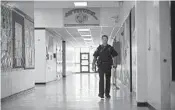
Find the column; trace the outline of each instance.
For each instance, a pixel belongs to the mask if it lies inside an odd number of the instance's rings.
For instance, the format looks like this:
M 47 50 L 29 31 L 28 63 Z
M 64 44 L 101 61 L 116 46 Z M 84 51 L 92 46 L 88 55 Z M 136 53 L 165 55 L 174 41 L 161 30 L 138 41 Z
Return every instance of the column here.
M 65 77 L 66 77 L 66 41 L 62 41 L 62 76 Z
M 146 65 L 147 67 L 146 60 L 146 2 L 140 1 L 141 2 L 137 1 L 135 7 L 135 17 L 136 23 L 135 21 L 136 31 L 136 36 L 137 42 L 136 40 L 137 50 L 137 66 L 136 83 L 136 97 L 137 105 L 140 106 L 145 105 L 147 101 L 147 74 Z

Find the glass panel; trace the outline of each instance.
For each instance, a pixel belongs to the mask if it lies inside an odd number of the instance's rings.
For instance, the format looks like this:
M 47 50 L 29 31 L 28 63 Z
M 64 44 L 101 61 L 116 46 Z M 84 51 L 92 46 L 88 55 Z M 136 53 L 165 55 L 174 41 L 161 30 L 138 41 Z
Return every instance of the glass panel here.
M 88 65 L 89 64 L 88 60 L 82 60 L 81 65 Z
M 88 54 L 82 54 L 82 59 L 88 59 Z
M 85 72 L 83 71 L 88 71 L 88 66 L 82 66 L 82 71 Z

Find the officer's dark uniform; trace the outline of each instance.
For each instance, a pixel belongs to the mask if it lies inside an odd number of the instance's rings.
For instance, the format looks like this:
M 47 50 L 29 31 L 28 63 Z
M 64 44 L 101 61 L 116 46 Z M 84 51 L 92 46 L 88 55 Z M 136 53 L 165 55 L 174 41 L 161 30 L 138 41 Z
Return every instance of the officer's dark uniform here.
M 104 95 L 104 73 L 106 77 L 106 84 L 105 95 L 108 96 L 109 96 L 110 90 L 110 86 L 111 70 L 113 62 L 112 57 L 114 57 L 118 55 L 118 54 L 114 49 L 113 47 L 107 44 L 106 46 L 100 45 L 94 53 L 93 56 L 97 58 L 97 63 L 100 80 L 99 83 L 99 95 L 102 96 Z

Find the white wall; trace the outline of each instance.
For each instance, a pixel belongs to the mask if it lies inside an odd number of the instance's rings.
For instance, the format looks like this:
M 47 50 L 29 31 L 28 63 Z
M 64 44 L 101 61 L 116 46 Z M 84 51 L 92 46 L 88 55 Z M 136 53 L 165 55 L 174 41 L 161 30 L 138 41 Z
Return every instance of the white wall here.
M 56 58 L 53 57 L 53 54 L 56 53 L 56 46 L 58 42 L 61 42 L 57 40 L 59 39 L 58 38 L 48 31 L 44 29 L 42 30 L 35 30 L 35 40 L 36 50 L 35 55 L 36 59 L 35 66 L 36 64 L 36 69 L 35 73 L 36 79 L 35 78 L 36 83 L 45 83 L 56 80 L 57 79 L 56 62 Z M 46 60 L 46 56 L 47 52 L 46 51 L 46 47 L 50 46 L 53 50 L 48 50 L 49 58 L 50 59 Z M 50 44 L 49 41 L 51 39 L 53 40 L 53 44 Z
M 161 103 L 161 91 L 160 68 L 160 45 L 159 28 L 159 8 L 153 6 L 153 2 L 149 1 L 151 2 L 147 2 L 146 7 L 147 12 L 146 14 L 147 18 L 146 19 L 147 25 L 147 29 L 145 30 L 147 34 L 147 50 L 146 48 L 147 54 L 147 65 L 148 83 L 148 102 L 156 108 L 160 108 L 159 107 Z M 149 52 L 148 49 L 150 46 L 151 50 Z
M 117 21 L 117 23 L 115 23 L 115 19 L 111 17 L 117 17 L 117 16 L 119 13 L 119 8 L 101 8 L 100 11 L 100 25 L 103 26 L 112 26 L 110 27 L 115 26 L 119 26 Z
M 38 83 L 42 83 L 46 81 L 46 46 L 45 41 L 46 43 L 45 38 L 45 30 L 35 30 L 35 82 Z
M 59 10 L 59 8 L 57 9 L 35 9 L 34 15 L 35 21 L 35 27 L 43 27 L 48 28 L 46 27 L 56 28 L 63 27 L 63 13 L 61 7 Z
M 51 55 L 52 57 L 52 59 L 46 60 L 46 82 L 49 82 L 57 79 L 56 63 L 56 58 L 53 57 L 54 52 L 55 54 L 56 52 L 56 46 L 57 40 L 54 38 L 57 36 L 55 36 L 51 33 L 47 31 L 46 32 L 46 37 L 45 35 L 46 42 L 45 42 L 47 47 L 50 46 L 54 49 L 50 51 L 49 50 L 49 55 Z M 49 39 L 52 40 L 53 40 L 53 44 L 51 44 L 49 43 Z
M 136 75 L 137 80 L 136 95 L 137 93 L 136 98 L 137 102 L 147 102 L 157 109 L 168 110 L 170 106 L 170 102 L 171 103 L 173 108 L 175 100 L 174 95 L 175 94 L 174 89 L 173 82 L 170 89 L 171 77 L 171 56 L 170 29 L 169 31 L 170 25 L 170 18 L 169 20 L 170 14 L 169 10 L 170 12 L 169 2 L 161 1 L 162 2 L 152 1 L 143 2 L 136 1 L 138 2 L 134 3 L 124 2 L 124 4 L 123 8 L 127 8 L 125 9 L 121 9 L 122 15 L 120 18 L 124 19 L 129 13 L 130 12 L 130 8 L 135 4 L 136 8 L 135 7 L 136 15 L 136 27 L 137 49 L 137 77 Z M 168 62 L 164 62 L 164 59 L 168 60 L 166 61 Z M 171 93 L 170 95 L 170 91 L 171 89 Z M 171 98 L 171 102 L 170 101 Z
M 120 20 L 118 24 L 120 27 L 122 25 L 127 18 L 129 14 L 131 9 L 134 7 L 135 3 L 134 1 L 125 1 L 124 0 L 123 5 L 119 10 L 120 11 L 119 14 L 119 20 Z
M 146 9 L 145 2 L 137 2 L 136 6 L 136 10 L 135 14 L 136 18 L 135 20 L 136 20 L 135 24 L 136 28 L 136 37 L 137 41 L 136 39 L 137 51 L 137 65 L 136 82 L 136 98 L 137 102 L 147 102 L 147 75 L 146 54 L 146 41 L 147 39 L 145 29 L 146 31 L 146 16 L 145 12 L 146 14 Z
M 1 75 L 1 98 L 4 98 L 10 96 L 14 94 L 30 88 L 34 87 L 35 81 L 34 79 L 35 69 L 30 69 L 32 70 L 26 69 L 28 70 L 20 69 L 11 69 L 13 70 L 9 70 L 5 72 L 2 72 Z M 15 7 L 19 8 L 20 10 L 24 12 L 32 18 L 33 18 L 34 14 L 34 11 L 32 7 L 34 6 L 34 3 L 32 2 L 13 2 L 13 3 Z M 10 5 L 12 2 L 9 2 Z M 29 11 L 30 9 L 30 13 Z
M 51 9 L 35 8 L 34 19 L 35 17 L 35 27 L 44 27 L 49 28 L 47 27 L 54 28 L 59 28 L 64 26 L 63 9 L 59 8 Z M 115 19 L 111 17 L 115 17 L 119 12 L 119 8 L 101 8 L 100 11 L 100 25 L 103 26 L 114 26 L 115 24 Z M 118 23 L 115 25 L 118 26 Z
M 160 44 L 160 63 L 161 81 L 161 107 L 162 109 L 166 109 L 166 108 L 170 107 L 170 84 L 172 79 L 171 72 L 172 66 L 171 46 L 171 39 L 170 22 L 170 7 L 169 2 L 168 2 L 163 1 L 159 2 L 159 24 Z M 165 60 L 167 61 L 164 61 Z
M 171 85 L 171 108 L 175 109 L 175 82 L 172 82 Z
M 74 69 L 74 65 L 75 67 L 74 62 L 74 55 L 73 57 L 74 53 L 73 55 L 74 51 L 74 47 L 72 47 L 68 45 L 66 45 L 66 75 L 68 75 L 72 73 L 73 73 Z
M 148 93 L 144 94 L 146 93 L 143 91 L 139 93 L 137 90 L 137 95 L 143 96 L 147 95 L 147 96 L 145 100 L 154 107 L 161 110 L 170 109 L 170 85 L 171 63 L 171 43 L 170 39 L 171 39 L 169 27 L 170 27 L 170 21 L 169 16 L 170 18 L 169 11 L 170 11 L 169 2 L 155 2 L 150 1 L 146 2 L 137 2 L 136 5 L 136 36 L 138 41 L 137 46 L 137 58 L 138 62 L 137 77 L 137 89 L 144 90 Z M 139 99 L 141 98 L 137 97 L 137 101 L 141 100 Z M 168 62 L 164 62 L 164 59 L 168 60 L 166 61 Z M 146 59 L 145 60 L 145 56 L 146 54 Z M 146 68 L 142 68 L 140 67 L 145 67 Z M 147 86 L 144 84 L 147 83 Z M 146 45 L 145 43 L 144 41 L 146 41 Z M 145 54 L 141 54 L 141 53 L 145 53 Z
M 2 82 L 1 80 L 2 91 L 1 98 L 4 98 L 11 95 L 22 91 L 30 88 L 34 87 L 35 80 L 34 79 L 34 70 L 27 70 L 19 69 L 15 70 L 15 69 L 11 71 L 6 73 L 2 73 L 1 77 L 2 79 L 1 78 Z

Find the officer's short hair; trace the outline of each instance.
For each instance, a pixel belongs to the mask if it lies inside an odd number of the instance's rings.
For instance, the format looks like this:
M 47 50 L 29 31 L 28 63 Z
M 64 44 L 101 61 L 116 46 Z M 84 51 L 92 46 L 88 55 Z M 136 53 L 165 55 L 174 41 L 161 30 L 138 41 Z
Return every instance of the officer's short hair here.
M 103 35 L 102 38 L 105 37 L 108 39 L 108 36 L 107 35 Z

